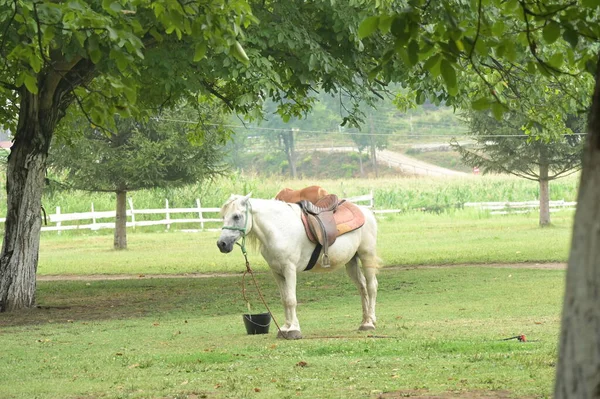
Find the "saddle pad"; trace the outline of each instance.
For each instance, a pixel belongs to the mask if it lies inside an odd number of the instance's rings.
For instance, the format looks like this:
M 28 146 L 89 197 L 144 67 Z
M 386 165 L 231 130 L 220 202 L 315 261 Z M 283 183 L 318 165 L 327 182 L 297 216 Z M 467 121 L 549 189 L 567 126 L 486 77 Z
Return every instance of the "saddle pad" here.
M 337 208 L 333 214 L 337 229 L 337 236 L 339 236 L 362 227 L 364 225 L 365 219 L 364 215 L 358 206 L 348 201 L 343 201 Z M 311 242 L 316 243 L 318 242 L 311 230 L 306 216 L 303 212 L 301 215 L 302 220 L 307 236 Z
M 300 190 L 295 190 L 288 188 L 283 189 L 276 195 L 275 199 L 280 200 L 285 202 L 296 203 L 302 200 L 307 200 L 314 204 L 320 199 L 327 195 L 328 193 L 326 190 L 319 186 L 309 186 Z

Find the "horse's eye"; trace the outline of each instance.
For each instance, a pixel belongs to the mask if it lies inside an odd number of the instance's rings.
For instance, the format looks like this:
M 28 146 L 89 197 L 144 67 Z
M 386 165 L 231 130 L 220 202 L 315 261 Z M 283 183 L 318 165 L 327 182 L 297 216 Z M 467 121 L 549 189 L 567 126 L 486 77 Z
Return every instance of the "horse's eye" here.
M 238 221 L 242 218 L 241 217 L 239 214 L 235 214 L 233 217 L 233 220 L 237 222 Z

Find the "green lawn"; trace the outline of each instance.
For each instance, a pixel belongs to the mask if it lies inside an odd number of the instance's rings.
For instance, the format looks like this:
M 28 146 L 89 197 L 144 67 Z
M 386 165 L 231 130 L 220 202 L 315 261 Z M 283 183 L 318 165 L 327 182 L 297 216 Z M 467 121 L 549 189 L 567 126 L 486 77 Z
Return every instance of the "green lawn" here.
M 390 216 L 379 218 L 378 252 L 385 265 L 461 264 L 470 263 L 559 262 L 566 261 L 570 242 L 573 213 L 568 211 L 553 214 L 553 227 L 538 228 L 536 215 L 492 216 L 464 211 L 441 215 L 418 213 Z M 105 231 L 101 233 L 71 234 L 47 232 L 42 235 L 38 274 L 111 274 L 128 273 L 135 274 L 240 272 L 244 270 L 244 262 L 239 249 L 227 255 L 220 254 L 216 245 L 219 232 L 186 233 L 180 232 L 128 233 L 129 249 L 125 251 L 112 251 L 112 236 Z M 256 270 L 267 270 L 267 265 L 256 251 L 250 251 L 250 262 Z
M 247 336 L 240 316 L 246 308 L 240 292 L 241 276 L 199 278 L 40 282 L 38 288 L 39 309 L 17 314 L 0 314 L 0 398 L 298 398 L 374 398 L 385 392 L 402 397 L 413 391 L 437 393 L 450 392 L 508 391 L 512 396 L 548 397 L 552 390 L 563 285 L 564 271 L 499 268 L 452 267 L 433 269 L 383 269 L 379 276 L 378 327 L 375 337 L 355 331 L 360 321 L 360 303 L 354 287 L 344 273 L 301 274 L 298 282 L 299 316 L 306 340 L 294 341 L 276 340 L 275 334 Z M 273 281 L 269 273 L 258 273 L 258 281 L 279 322 L 283 318 Z M 530 342 L 501 341 L 516 334 L 525 334 Z M 253 289 L 248 290 L 257 311 L 263 311 Z
M 398 398 L 423 393 L 477 397 L 481 392 L 496 398 L 517 397 L 550 398 L 553 386 L 565 271 L 528 269 L 531 262 L 564 262 L 567 258 L 573 216 L 570 211 L 553 214 L 554 227 L 539 229 L 535 215 L 492 216 L 459 210 L 441 215 L 414 213 L 379 218 L 379 253 L 385 264 L 379 275 L 378 328 L 375 333 L 357 333 L 361 313 L 358 292 L 344 273 L 300 273 L 298 281 L 299 317 L 305 339 L 298 341 L 277 340 L 275 326 L 268 335 L 248 336 L 241 320 L 247 309 L 241 293 L 244 262 L 239 251 L 223 256 L 216 247 L 218 232 L 190 233 L 177 232 L 129 233 L 129 250 L 112 251 L 112 236 L 105 233 L 44 233 L 41 240 L 39 275 L 133 274 L 130 280 L 38 281 L 37 301 L 41 307 L 19 313 L 0 313 L 0 399 L 163 398 Z M 262 290 L 278 321 L 282 322 L 283 314 L 274 282 L 260 256 L 252 250 L 250 259 Z M 225 273 L 208 278 L 151 278 L 152 274 Z M 248 285 L 248 295 L 256 312 L 265 311 L 254 288 Z M 520 267 L 460 266 L 465 264 L 522 263 Z M 393 265 L 436 265 L 455 265 L 437 268 L 400 268 Z M 529 342 L 502 339 L 525 333 Z

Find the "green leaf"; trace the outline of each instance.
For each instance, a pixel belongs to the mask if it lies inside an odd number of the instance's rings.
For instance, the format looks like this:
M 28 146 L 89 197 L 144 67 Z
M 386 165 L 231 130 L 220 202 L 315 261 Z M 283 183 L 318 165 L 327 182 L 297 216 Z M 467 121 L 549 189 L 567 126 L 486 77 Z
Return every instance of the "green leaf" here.
M 94 50 L 89 51 L 89 55 L 91 60 L 94 64 L 97 64 L 100 60 L 102 56 L 102 52 L 98 49 L 94 49 Z
M 119 71 L 124 72 L 127 68 L 129 64 L 129 61 L 126 55 L 120 51 L 113 49 L 111 49 L 109 55 L 110 58 L 114 60 L 116 64 Z
M 402 35 L 406 30 L 406 22 L 405 22 L 403 17 L 402 16 L 398 16 L 392 21 L 391 26 L 391 33 L 396 37 L 398 37 Z
M 596 61 L 590 59 L 585 62 L 585 68 L 590 74 L 595 75 L 596 73 L 597 68 L 597 64 Z
M 38 94 L 37 79 L 33 76 L 29 74 L 25 74 L 24 77 L 24 83 L 26 87 L 30 92 L 34 94 Z
M 378 26 L 380 30 L 383 34 L 386 34 L 390 32 L 392 21 L 393 23 L 394 17 L 392 16 L 388 16 L 382 15 L 379 20 L 379 22 Z
M 436 54 L 431 57 L 423 64 L 423 68 L 431 73 L 433 68 L 437 65 L 439 64 L 441 58 L 441 54 Z
M 579 39 L 579 35 L 575 30 L 571 29 L 566 29 L 563 33 L 563 39 L 566 41 L 574 48 L 577 46 Z
M 124 93 L 127 99 L 130 103 L 135 104 L 137 100 L 137 91 L 134 87 L 128 86 L 126 85 L 123 90 Z
M 484 97 L 472 101 L 471 106 L 473 110 L 479 111 L 489 109 L 491 103 L 489 99 Z
M 584 7 L 593 8 L 597 8 L 599 5 L 600 7 L 600 0 L 582 0 L 582 4 Z
M 361 39 L 366 37 L 370 35 L 375 31 L 376 31 L 379 25 L 379 16 L 371 16 L 362 21 L 358 29 L 358 37 Z
M 563 64 L 564 62 L 564 58 L 563 53 L 558 52 L 554 54 L 553 54 L 548 61 L 548 63 L 552 66 L 556 68 L 560 68 Z
M 31 67 L 35 73 L 36 73 L 40 72 L 42 64 L 41 59 L 33 52 L 32 51 L 30 55 L 29 53 L 29 62 Z
M 551 44 L 555 42 L 560 36 L 561 32 L 561 28 L 559 24 L 554 21 L 550 21 L 543 29 L 542 31 L 542 35 L 545 41 L 549 44 Z
M 424 91 L 422 90 L 418 90 L 417 92 L 415 101 L 417 105 L 421 105 L 424 104 L 426 99 L 426 95 Z
M 241 44 L 237 41 L 235 41 L 234 45 L 231 46 L 231 51 L 234 57 L 244 64 L 246 65 L 249 63 L 249 59 L 246 53 Z
M 495 102 L 491 104 L 491 107 L 492 113 L 496 120 L 501 120 L 503 115 L 505 111 L 504 107 L 501 103 Z
M 309 56 L 309 64 L 308 62 L 309 70 L 311 71 L 315 69 L 317 65 L 317 58 L 314 53 Z
M 417 64 L 419 60 L 418 51 L 419 53 L 419 46 L 417 42 L 415 40 L 411 40 L 409 43 L 408 48 L 408 57 L 409 63 L 412 67 L 413 66 Z
M 501 37 L 503 35 L 505 28 L 505 24 L 503 20 L 500 19 L 494 23 L 491 29 L 492 30 L 492 34 L 497 37 Z
M 205 42 L 201 42 L 196 44 L 195 51 L 193 59 L 194 62 L 197 62 L 201 60 L 205 57 L 207 49 L 207 46 Z
M 448 61 L 446 59 L 442 59 L 440 64 L 440 68 L 441 74 L 448 89 L 457 89 L 457 81 L 456 72 L 453 65 Z

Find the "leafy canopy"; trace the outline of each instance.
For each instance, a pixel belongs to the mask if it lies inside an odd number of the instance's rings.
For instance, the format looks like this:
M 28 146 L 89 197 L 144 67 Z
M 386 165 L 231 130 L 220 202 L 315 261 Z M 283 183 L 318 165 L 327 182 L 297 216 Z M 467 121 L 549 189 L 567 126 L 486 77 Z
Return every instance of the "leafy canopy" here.
M 110 126 L 115 113 L 123 117 L 139 114 L 139 109 L 172 106 L 183 97 L 190 103 L 205 95 L 220 99 L 230 110 L 255 118 L 262 117 L 262 102 L 269 97 L 278 104 L 278 112 L 285 118 L 304 115 L 312 104 L 310 95 L 318 90 L 344 94 L 350 104 L 373 97 L 380 84 L 368 79 L 368 72 L 385 49 L 385 42 L 358 37 L 358 25 L 365 16 L 375 12 L 375 5 L 355 1 L 352 5 L 320 1 L 196 0 L 185 2 L 166 0 L 95 0 L 43 1 L 1 0 L 0 8 L 0 103 L 7 105 L 0 110 L 1 123 L 15 132 L 18 119 L 18 105 L 27 92 L 40 96 L 43 109 L 58 107 L 63 114 L 71 103 L 77 103 L 90 121 L 99 126 Z M 351 122 L 357 122 L 353 113 L 347 118 Z
M 525 100 L 549 104 L 544 87 L 551 86 L 564 94 L 559 105 L 565 110 L 555 107 L 551 113 L 568 113 L 586 111 L 593 78 L 585 72 L 595 73 L 600 27 L 597 14 L 600 3 L 596 0 L 565 1 L 559 0 L 448 0 L 442 1 L 410 0 L 405 6 L 392 2 L 381 8 L 380 13 L 362 21 L 359 30 L 361 37 L 383 36 L 393 41 L 381 63 L 371 73 L 392 81 L 394 65 L 389 61 L 396 60 L 411 71 L 404 84 L 414 88 L 417 104 L 428 98 L 433 101 L 461 107 L 470 106 L 478 110 L 490 109 L 497 119 L 510 109 L 520 108 L 518 103 Z M 524 76 L 539 75 L 544 81 L 534 82 Z M 539 116 L 535 122 L 545 124 Z

